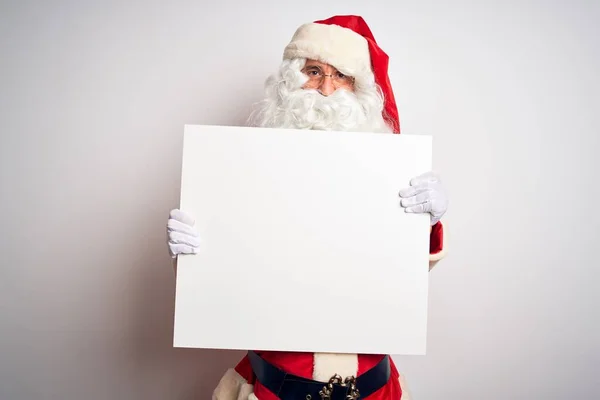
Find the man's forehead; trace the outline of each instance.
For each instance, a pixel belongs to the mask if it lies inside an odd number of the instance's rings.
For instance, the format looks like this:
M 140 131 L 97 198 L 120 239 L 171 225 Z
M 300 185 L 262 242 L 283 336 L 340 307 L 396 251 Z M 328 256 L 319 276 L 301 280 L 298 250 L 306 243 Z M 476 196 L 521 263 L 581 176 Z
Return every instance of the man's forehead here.
M 319 67 L 323 69 L 332 69 L 336 70 L 338 69 L 334 66 L 330 64 L 324 63 L 317 60 L 309 59 L 307 59 L 306 62 L 305 66 L 314 66 Z

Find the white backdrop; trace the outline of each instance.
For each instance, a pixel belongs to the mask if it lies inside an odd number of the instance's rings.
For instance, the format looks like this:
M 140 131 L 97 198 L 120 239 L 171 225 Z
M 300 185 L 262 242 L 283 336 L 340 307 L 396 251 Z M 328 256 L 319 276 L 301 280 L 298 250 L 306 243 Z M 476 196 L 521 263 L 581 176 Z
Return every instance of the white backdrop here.
M 53 399 L 207 399 L 224 370 L 235 363 L 243 353 L 171 348 L 174 278 L 166 248 L 164 227 L 169 209 L 177 206 L 183 124 L 242 124 L 253 102 L 261 98 L 264 78 L 278 66 L 283 48 L 299 24 L 345 12 L 363 15 L 391 59 L 391 78 L 397 96 L 403 132 L 430 134 L 434 136 L 434 167 L 442 173 L 452 201 L 447 218 L 451 236 L 449 256 L 431 272 L 427 357 L 394 357 L 417 399 L 592 399 L 600 388 L 595 371 L 600 360 L 599 295 L 597 289 L 600 274 L 595 256 L 600 222 L 597 210 L 600 101 L 599 3 L 595 1 L 547 2 L 377 2 L 355 1 L 251 2 L 151 1 L 72 1 L 3 1 L 0 6 L 1 255 L 0 296 L 0 398 L 10 400 Z

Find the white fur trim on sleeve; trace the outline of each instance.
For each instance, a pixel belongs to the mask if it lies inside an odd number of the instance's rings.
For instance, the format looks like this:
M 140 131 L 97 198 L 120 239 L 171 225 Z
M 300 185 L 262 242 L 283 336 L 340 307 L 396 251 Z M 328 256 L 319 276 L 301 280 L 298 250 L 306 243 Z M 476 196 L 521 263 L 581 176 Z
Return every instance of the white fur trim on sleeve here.
M 247 382 L 235 369 L 231 368 L 226 371 L 226 372 L 213 392 L 212 400 L 247 400 L 253 391 L 253 385 L 247 383 Z
M 374 82 L 374 77 L 371 67 L 371 60 L 367 39 L 350 29 L 335 25 L 315 23 L 307 23 L 299 27 L 293 36 L 291 42 L 285 47 L 283 59 L 304 58 L 312 59 L 329 64 L 343 73 L 365 83 Z
M 447 224 L 444 220 L 443 224 L 442 237 L 442 248 L 438 253 L 429 255 L 429 262 L 431 263 L 435 263 L 445 257 L 447 253 L 448 249 L 448 241 Z

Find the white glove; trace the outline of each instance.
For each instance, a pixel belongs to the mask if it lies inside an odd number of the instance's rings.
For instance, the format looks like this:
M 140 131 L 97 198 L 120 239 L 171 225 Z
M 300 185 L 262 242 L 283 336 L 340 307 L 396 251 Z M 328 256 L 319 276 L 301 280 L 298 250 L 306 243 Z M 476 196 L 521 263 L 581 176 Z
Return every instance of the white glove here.
M 410 182 L 410 187 L 401 190 L 399 194 L 402 198 L 400 206 L 405 207 L 405 212 L 412 213 L 425 213 L 427 212 L 431 214 L 431 225 L 435 225 L 447 211 L 448 203 L 446 192 L 441 183 L 440 177 L 433 172 L 428 172 L 412 179 Z
M 201 241 L 198 233 L 194 226 L 195 222 L 191 216 L 181 210 L 175 209 L 170 212 L 170 213 L 167 225 L 168 243 L 169 251 L 173 259 L 180 254 L 197 254 Z

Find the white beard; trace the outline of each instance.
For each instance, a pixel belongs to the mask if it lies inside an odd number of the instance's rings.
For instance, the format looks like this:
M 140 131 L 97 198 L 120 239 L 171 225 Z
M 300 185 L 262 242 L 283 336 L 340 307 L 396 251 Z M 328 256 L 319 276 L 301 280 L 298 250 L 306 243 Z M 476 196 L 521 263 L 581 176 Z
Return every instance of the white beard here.
M 300 71 L 306 60 L 300 59 L 289 61 L 283 61 L 279 71 L 268 79 L 266 83 L 266 98 L 258 104 L 247 122 L 252 126 L 279 128 L 343 131 L 382 132 L 392 132 L 391 128 L 387 125 L 382 115 L 383 103 L 383 97 L 374 84 L 367 88 L 356 87 L 354 92 L 339 89 L 329 96 L 323 96 L 316 90 L 302 89 L 302 85 L 309 79 Z

